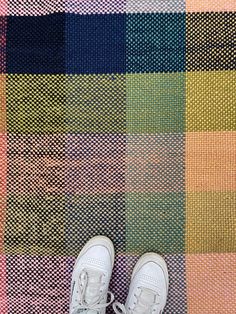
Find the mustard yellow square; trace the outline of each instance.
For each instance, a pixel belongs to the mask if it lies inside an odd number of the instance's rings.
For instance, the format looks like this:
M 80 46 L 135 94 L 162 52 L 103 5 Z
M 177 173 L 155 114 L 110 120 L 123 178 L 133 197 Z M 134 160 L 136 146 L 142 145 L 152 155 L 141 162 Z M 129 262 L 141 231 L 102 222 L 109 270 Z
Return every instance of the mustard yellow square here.
M 186 130 L 190 132 L 193 131 L 236 131 L 236 116 L 235 112 L 236 108 L 236 71 L 208 71 L 204 72 L 186 72 Z
M 187 253 L 215 253 L 236 252 L 236 246 L 235 242 L 236 236 L 236 212 L 235 208 L 236 200 L 236 192 L 195 192 L 191 193 L 187 193 L 186 198 L 186 249 Z

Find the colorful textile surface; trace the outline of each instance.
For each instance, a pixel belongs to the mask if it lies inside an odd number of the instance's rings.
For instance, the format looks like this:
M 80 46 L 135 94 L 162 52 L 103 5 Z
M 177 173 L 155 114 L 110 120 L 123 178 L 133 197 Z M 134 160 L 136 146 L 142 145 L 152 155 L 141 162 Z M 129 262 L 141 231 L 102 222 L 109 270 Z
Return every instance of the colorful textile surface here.
M 170 289 L 165 314 L 234 314 L 236 309 L 236 50 L 236 0 L 1 0 L 0 7 L 0 314 L 68 314 L 71 271 L 77 254 L 88 239 L 97 234 L 108 235 L 114 242 L 117 256 L 111 288 L 119 302 L 125 300 L 132 268 L 140 255 L 148 251 L 160 252 L 167 259 L 170 275 Z

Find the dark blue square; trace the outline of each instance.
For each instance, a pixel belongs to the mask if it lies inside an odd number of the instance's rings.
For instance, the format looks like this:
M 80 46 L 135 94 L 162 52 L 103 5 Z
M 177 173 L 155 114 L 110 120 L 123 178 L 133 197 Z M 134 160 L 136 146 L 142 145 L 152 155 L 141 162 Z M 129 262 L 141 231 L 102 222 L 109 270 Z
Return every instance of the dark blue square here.
M 51 14 L 53 15 L 41 16 L 12 16 L 8 17 L 7 28 L 7 73 L 33 73 L 37 74 L 44 73 L 52 74 L 61 73 L 65 73 L 65 14 Z
M 87 74 L 92 73 L 96 74 L 103 73 L 125 73 L 125 33 L 126 27 L 124 14 L 108 14 L 80 15 L 70 14 L 67 15 L 66 28 L 66 43 L 67 49 L 66 72 L 72 74 L 82 73 Z

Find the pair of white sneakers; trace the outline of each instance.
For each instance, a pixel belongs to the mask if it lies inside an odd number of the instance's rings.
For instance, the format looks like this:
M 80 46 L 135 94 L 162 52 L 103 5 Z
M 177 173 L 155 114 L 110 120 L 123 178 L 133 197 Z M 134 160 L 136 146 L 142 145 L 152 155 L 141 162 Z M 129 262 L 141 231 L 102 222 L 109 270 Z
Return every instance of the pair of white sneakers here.
M 163 258 L 155 253 L 148 253 L 142 256 L 137 263 L 133 271 L 128 297 L 125 305 L 118 302 L 114 302 L 114 295 L 108 289 L 114 263 L 114 248 L 112 242 L 106 237 L 100 235 L 89 240 L 80 253 L 75 264 L 72 276 L 70 310 L 69 314 L 105 314 L 107 306 L 113 303 L 113 309 L 116 314 L 161 314 L 166 304 L 169 283 L 167 266 Z

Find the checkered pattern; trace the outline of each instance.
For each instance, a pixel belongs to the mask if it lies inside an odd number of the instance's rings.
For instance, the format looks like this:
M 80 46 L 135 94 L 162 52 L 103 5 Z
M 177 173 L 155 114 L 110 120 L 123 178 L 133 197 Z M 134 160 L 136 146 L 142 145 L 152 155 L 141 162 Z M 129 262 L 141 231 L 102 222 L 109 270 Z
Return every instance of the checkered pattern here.
M 170 275 L 170 288 L 165 314 L 202 314 L 234 313 L 236 282 L 235 272 L 236 236 L 235 228 L 236 180 L 236 96 L 235 41 L 236 1 L 151 0 L 2 0 L 0 6 L 0 313 L 5 314 L 68 314 L 71 273 L 76 257 L 87 240 L 99 234 L 108 236 L 114 243 L 117 255 L 110 287 L 118 301 L 125 302 L 132 270 L 140 255 L 148 251 L 158 252 L 166 258 Z

